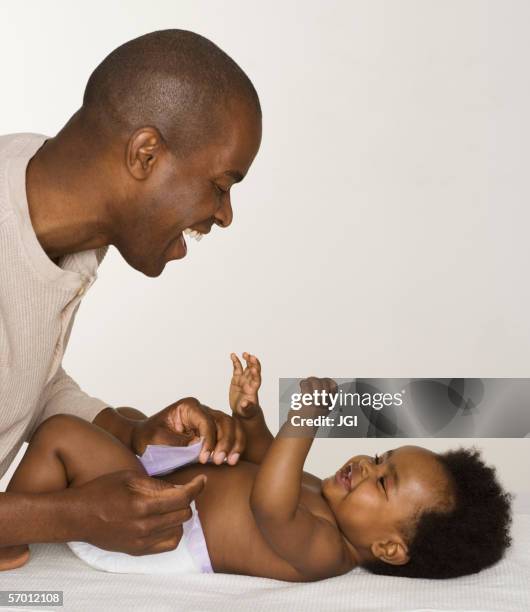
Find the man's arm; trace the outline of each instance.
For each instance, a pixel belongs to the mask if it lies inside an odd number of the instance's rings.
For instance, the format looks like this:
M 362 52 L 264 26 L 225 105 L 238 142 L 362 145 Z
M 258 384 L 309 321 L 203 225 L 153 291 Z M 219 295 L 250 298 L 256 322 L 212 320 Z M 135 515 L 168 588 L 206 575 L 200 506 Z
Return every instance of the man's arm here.
M 72 414 L 80 417 L 87 421 L 92 422 L 97 415 L 103 410 L 107 408 L 109 404 L 84 392 L 80 387 L 64 370 L 61 365 L 53 378 L 48 384 L 44 392 L 48 396 L 42 412 L 34 427 L 28 434 L 28 441 L 36 428 L 46 419 L 56 414 Z
M 277 554 L 287 561 L 304 577 L 311 580 L 324 578 L 344 573 L 352 567 L 351 557 L 338 529 L 326 519 L 313 514 L 300 503 L 301 488 L 304 462 L 311 447 L 318 427 L 311 426 L 294 427 L 288 418 L 271 445 L 262 462 L 254 483 L 250 499 L 250 505 L 258 526 L 264 537 Z M 309 407 L 301 411 L 290 413 L 309 418 L 317 416 L 323 411 Z M 322 388 L 319 379 L 308 379 L 313 388 L 330 390 L 331 386 L 326 379 Z
M 47 542 L 86 541 L 102 548 L 135 554 L 153 554 L 174 549 L 178 542 L 177 529 L 190 515 L 189 503 L 202 491 L 205 480 L 204 476 L 198 476 L 178 489 L 163 481 L 141 476 L 129 469 L 104 475 L 81 486 L 50 493 L 0 493 L 0 526 L 9 528 L 0 528 L 0 547 Z
M 0 493 L 0 525 L 4 526 L 9 525 L 9 529 L 4 528 L 0 529 L 0 547 L 39 542 L 62 542 L 77 539 L 80 534 L 75 524 L 74 509 L 69 501 L 70 496 L 64 491 L 46 494 L 38 494 Z
M 213 451 L 215 463 L 223 463 L 222 453 L 229 458 L 229 465 L 237 463 L 239 456 L 244 450 L 244 434 L 241 423 L 221 411 L 212 409 L 202 404 L 194 397 L 183 398 L 159 412 L 149 417 L 134 408 L 125 407 L 114 409 L 104 402 L 85 393 L 73 379 L 60 367 L 58 371 L 50 383 L 51 387 L 46 389 L 47 397 L 44 409 L 34 427 L 29 433 L 27 440 L 31 437 L 37 426 L 53 414 L 72 414 L 91 422 L 105 429 L 138 455 L 143 453 L 147 444 L 187 445 L 194 436 L 204 438 L 200 461 L 205 464 Z
M 135 408 L 127 407 L 113 408 L 108 406 L 96 415 L 92 422 L 113 435 L 123 443 L 127 447 L 132 449 L 132 439 L 135 423 L 141 420 L 147 419 L 146 415 Z
M 144 414 L 133 408 L 126 407 L 114 409 L 107 403 L 84 392 L 80 387 L 65 371 L 61 365 L 45 392 L 48 396 L 44 409 L 28 438 L 28 441 L 34 431 L 43 421 L 56 414 L 72 414 L 98 425 L 112 434 L 130 448 L 133 427 L 136 420 L 148 418 Z

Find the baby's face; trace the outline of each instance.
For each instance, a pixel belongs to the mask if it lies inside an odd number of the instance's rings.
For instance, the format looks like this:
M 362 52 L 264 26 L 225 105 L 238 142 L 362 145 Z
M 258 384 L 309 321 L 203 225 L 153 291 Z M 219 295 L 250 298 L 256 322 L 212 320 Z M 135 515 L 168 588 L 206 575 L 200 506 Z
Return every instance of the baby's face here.
M 354 547 L 359 549 L 365 558 L 370 558 L 371 554 L 379 555 L 373 545 L 379 542 L 403 541 L 399 525 L 403 522 L 408 522 L 416 511 L 438 506 L 448 483 L 445 475 L 435 453 L 419 446 L 404 446 L 382 453 L 376 463 L 375 457 L 358 455 L 351 458 L 332 476 L 322 482 L 322 493 L 333 512 L 342 532 Z

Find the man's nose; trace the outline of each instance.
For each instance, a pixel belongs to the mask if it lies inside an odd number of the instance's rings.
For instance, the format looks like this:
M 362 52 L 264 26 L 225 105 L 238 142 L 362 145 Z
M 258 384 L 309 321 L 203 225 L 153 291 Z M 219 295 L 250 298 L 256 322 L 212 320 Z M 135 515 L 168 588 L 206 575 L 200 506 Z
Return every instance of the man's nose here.
M 231 223 L 233 219 L 233 212 L 229 194 L 224 199 L 222 205 L 219 209 L 214 215 L 215 223 L 220 226 L 224 228 L 228 227 Z

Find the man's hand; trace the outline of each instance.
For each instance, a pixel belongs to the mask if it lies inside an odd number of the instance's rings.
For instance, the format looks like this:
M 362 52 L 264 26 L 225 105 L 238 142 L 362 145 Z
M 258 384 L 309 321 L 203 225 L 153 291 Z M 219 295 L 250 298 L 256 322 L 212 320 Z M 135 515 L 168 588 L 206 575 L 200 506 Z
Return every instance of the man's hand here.
M 261 383 L 261 365 L 257 357 L 244 351 L 243 356 L 247 367 L 243 370 L 242 364 L 235 353 L 230 354 L 233 365 L 233 374 L 229 390 L 229 398 L 230 406 L 234 414 L 242 418 L 251 418 L 261 413 L 261 409 L 259 406 L 258 393 Z
M 200 463 L 206 463 L 213 452 L 213 463 L 221 464 L 227 459 L 228 465 L 235 465 L 244 449 L 246 442 L 245 432 L 238 420 L 221 411 L 215 410 L 201 404 L 197 399 L 190 397 L 180 400 L 154 415 L 143 420 L 134 421 L 131 437 L 131 448 L 136 454 L 141 455 L 148 444 L 158 444 L 184 446 L 203 438 L 203 445 L 199 459 Z
M 173 550 L 177 545 L 182 534 L 182 523 L 191 517 L 190 503 L 202 490 L 206 481 L 206 476 L 200 475 L 184 485 L 173 485 L 165 481 L 142 476 L 133 471 L 126 470 L 105 475 L 76 488 L 67 489 L 64 493 L 70 497 L 69 501 L 70 517 L 73 513 L 80 518 L 77 530 L 83 540 L 105 549 L 123 552 L 134 555 L 153 554 Z

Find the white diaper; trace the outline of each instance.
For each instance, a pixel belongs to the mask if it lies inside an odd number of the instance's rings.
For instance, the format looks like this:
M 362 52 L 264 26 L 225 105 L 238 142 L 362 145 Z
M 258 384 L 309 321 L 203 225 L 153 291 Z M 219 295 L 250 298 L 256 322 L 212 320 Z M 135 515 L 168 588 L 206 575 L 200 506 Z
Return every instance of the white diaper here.
M 183 524 L 183 535 L 176 549 L 168 552 L 139 556 L 104 550 L 85 542 L 68 542 L 67 544 L 76 556 L 94 568 L 108 572 L 123 573 L 153 574 L 168 573 L 174 574 L 193 573 L 209 573 L 213 572 L 202 528 L 194 500 L 190 505 L 193 516 Z M 140 459 L 149 475 L 166 473 L 188 463 L 197 461 L 203 441 L 201 441 L 188 447 L 148 446 Z
M 101 549 L 86 542 L 68 542 L 67 544 L 76 556 L 94 568 L 100 570 L 117 573 L 158 574 L 213 573 L 194 501 L 191 505 L 193 517 L 183 524 L 183 535 L 176 549 L 167 552 L 138 556 Z

